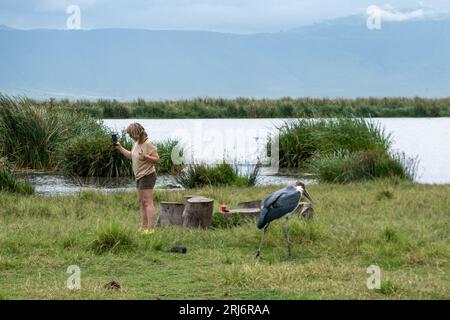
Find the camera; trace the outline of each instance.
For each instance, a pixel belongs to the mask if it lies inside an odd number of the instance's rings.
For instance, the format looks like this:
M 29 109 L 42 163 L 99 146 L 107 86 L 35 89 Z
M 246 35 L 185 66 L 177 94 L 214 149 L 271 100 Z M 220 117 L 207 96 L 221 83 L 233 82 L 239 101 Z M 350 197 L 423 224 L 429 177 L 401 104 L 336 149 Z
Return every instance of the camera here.
M 111 135 L 112 141 L 112 145 L 114 145 L 114 146 L 118 145 L 118 139 L 117 134 L 113 134 Z

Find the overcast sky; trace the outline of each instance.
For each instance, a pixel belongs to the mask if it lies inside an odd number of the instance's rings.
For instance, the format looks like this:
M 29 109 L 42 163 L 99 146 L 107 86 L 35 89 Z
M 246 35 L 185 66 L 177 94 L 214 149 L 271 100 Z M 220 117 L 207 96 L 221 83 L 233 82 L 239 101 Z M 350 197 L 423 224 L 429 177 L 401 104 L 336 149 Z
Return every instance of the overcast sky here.
M 389 15 L 402 14 L 423 9 L 425 14 L 430 12 L 448 15 L 450 11 L 450 0 L 389 0 L 389 2 L 382 2 L 371 0 L 53 0 L 52 0 L 0 0 L 0 24 L 22 29 L 41 28 L 64 29 L 69 15 L 65 12 L 69 5 L 78 5 L 81 10 L 81 29 L 108 28 L 180 29 L 187 29 L 217 31 L 238 33 L 271 32 L 290 29 L 303 25 L 344 16 L 356 14 L 365 14 L 367 9 L 371 5 L 376 5 L 388 11 Z

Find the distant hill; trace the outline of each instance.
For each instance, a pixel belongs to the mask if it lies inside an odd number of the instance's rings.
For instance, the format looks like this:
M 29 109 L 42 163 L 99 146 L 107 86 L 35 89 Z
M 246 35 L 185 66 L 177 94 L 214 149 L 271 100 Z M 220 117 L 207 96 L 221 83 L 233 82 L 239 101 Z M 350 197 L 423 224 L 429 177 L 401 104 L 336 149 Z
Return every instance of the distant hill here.
M 274 98 L 283 96 L 344 97 L 371 96 L 412 96 L 437 97 L 450 96 L 450 20 L 419 20 L 403 22 L 384 22 L 380 31 L 367 30 L 364 16 L 355 16 L 321 23 L 285 32 L 246 35 L 193 31 L 157 31 L 126 29 L 103 29 L 74 31 L 37 29 L 25 31 L 0 26 L 0 91 L 12 94 L 24 94 L 38 98 L 54 97 L 85 98 L 107 97 L 128 100 L 137 98 L 156 99 L 188 98 L 200 96 L 236 97 L 241 96 Z

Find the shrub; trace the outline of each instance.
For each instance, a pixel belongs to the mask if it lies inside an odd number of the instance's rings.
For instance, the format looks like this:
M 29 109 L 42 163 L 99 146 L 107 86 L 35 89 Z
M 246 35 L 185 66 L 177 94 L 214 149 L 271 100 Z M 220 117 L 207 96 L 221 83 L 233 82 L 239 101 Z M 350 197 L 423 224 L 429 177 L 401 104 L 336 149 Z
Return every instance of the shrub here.
M 30 100 L 17 98 L 14 99 L 0 94 L 0 145 L 2 154 L 19 167 L 24 167 L 36 169 L 42 169 L 51 168 L 57 163 L 56 150 L 58 145 L 68 136 L 69 126 L 68 116 L 64 117 L 52 107 L 46 107 L 33 105 Z
M 401 160 L 401 156 L 392 156 L 384 151 L 374 150 L 359 151 L 352 153 L 347 151 L 341 150 L 330 154 L 317 154 L 311 162 L 310 169 L 318 178 L 322 182 L 343 183 L 380 178 L 388 178 L 397 177 L 403 179 L 414 179 L 413 175 L 414 169 L 405 167 Z
M 247 168 L 247 172 L 243 173 L 236 164 L 232 165 L 225 162 L 216 165 L 198 164 L 193 164 L 187 165 L 185 169 L 175 176 L 176 182 L 186 188 L 196 188 L 209 185 L 218 186 L 228 185 L 239 186 L 252 186 L 256 184 L 260 166 L 256 165 L 251 168 Z
M 100 176 L 118 174 L 123 174 L 126 170 L 121 169 L 121 164 L 116 155 L 111 152 L 109 131 L 95 119 L 80 113 L 69 112 L 54 106 L 52 99 L 48 105 L 37 104 L 30 99 L 12 98 L 0 94 L 0 153 L 19 168 L 43 169 L 54 169 L 62 167 L 66 173 L 80 175 L 97 175 L 98 170 Z M 87 149 L 94 151 L 91 157 L 86 154 Z M 106 157 L 111 153 L 111 158 Z M 105 168 L 100 169 L 104 164 Z
M 279 155 L 280 167 L 297 168 L 306 167 L 312 156 L 318 153 L 322 154 L 335 152 L 339 150 L 353 151 L 372 150 L 387 151 L 390 146 L 390 135 L 385 136 L 384 131 L 374 124 L 363 119 L 345 118 L 339 118 L 337 119 L 299 119 L 291 123 L 286 122 L 280 127 L 279 146 Z
M 105 128 L 94 132 L 78 135 L 68 141 L 64 147 L 62 153 L 64 161 L 62 163 L 61 167 L 64 172 L 69 175 L 89 177 L 89 176 L 112 177 L 129 176 L 133 175 L 131 161 L 123 156 L 111 143 L 111 136 Z M 127 149 L 131 148 L 131 142 L 122 137 L 121 142 Z

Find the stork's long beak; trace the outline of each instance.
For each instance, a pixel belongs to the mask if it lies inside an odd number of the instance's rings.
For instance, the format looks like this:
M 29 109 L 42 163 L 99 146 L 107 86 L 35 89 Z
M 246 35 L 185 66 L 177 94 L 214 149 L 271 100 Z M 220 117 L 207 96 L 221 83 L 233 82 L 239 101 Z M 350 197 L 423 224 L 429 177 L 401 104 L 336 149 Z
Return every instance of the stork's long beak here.
M 312 198 L 306 189 L 304 189 L 304 193 L 305 197 L 309 199 L 311 203 L 313 203 L 313 199 Z

